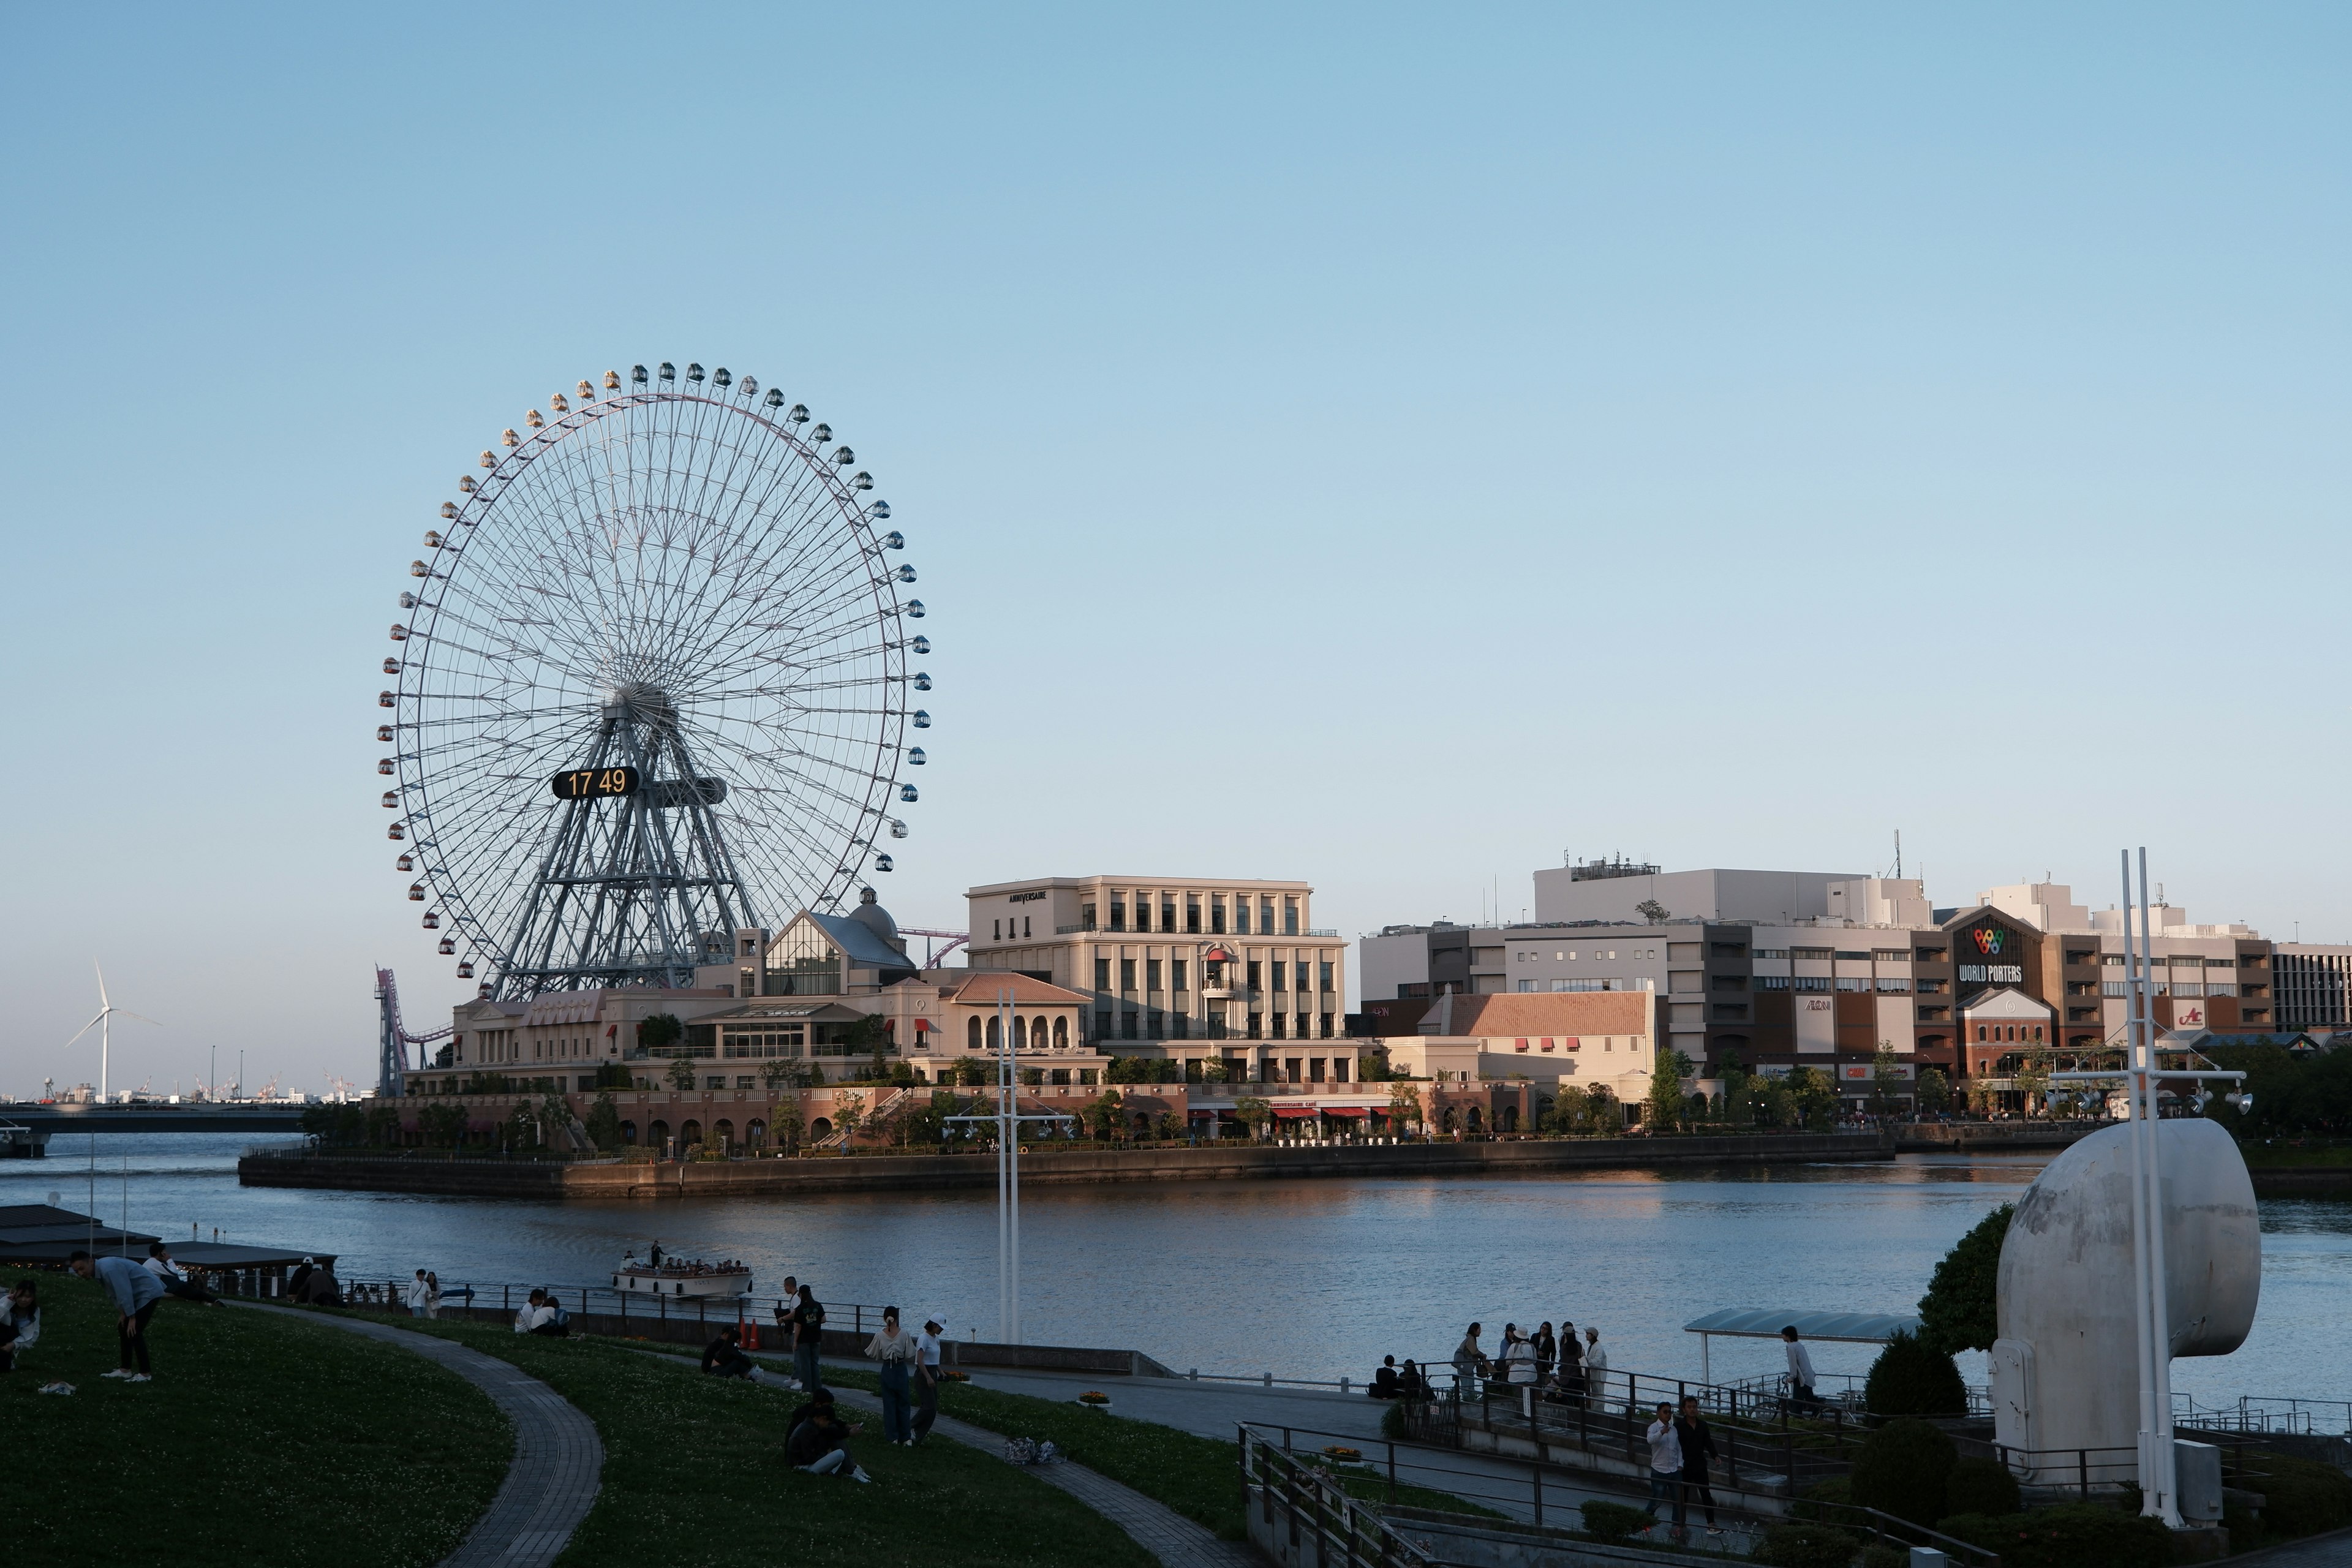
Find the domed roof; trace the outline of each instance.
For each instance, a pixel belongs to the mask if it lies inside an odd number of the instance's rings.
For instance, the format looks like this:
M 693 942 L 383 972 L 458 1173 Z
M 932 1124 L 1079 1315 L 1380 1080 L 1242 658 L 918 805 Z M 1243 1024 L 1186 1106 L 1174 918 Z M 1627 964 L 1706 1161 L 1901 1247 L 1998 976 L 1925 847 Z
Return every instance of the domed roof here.
M 904 954 L 906 948 L 898 934 L 895 921 L 888 912 L 879 905 L 874 889 L 869 886 L 862 889 L 859 906 L 845 917 L 863 924 L 891 948 Z

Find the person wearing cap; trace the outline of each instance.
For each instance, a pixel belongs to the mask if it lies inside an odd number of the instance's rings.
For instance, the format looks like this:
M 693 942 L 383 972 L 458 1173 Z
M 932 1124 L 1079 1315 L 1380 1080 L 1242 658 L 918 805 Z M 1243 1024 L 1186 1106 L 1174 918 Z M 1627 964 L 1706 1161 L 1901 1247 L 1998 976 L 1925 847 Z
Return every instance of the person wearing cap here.
M 926 1320 L 917 1342 L 918 1360 L 916 1382 L 917 1409 L 912 1425 L 911 1446 L 919 1445 L 929 1432 L 938 1415 L 941 1354 L 940 1340 L 941 1325 L 935 1320 Z

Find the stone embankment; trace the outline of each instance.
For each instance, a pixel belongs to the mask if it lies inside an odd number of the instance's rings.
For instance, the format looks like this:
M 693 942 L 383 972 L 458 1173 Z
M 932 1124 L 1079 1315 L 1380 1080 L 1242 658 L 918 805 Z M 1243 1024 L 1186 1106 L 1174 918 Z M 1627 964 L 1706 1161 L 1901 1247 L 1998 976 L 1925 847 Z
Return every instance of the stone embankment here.
M 1534 1175 L 1585 1171 L 1875 1161 L 1906 1148 L 1966 1152 L 2061 1147 L 2080 1132 L 2074 1128 L 2037 1128 L 1991 1139 L 1937 1137 L 1916 1142 L 1875 1132 L 1287 1146 L 1228 1142 L 1207 1147 L 1032 1149 L 1022 1159 L 1022 1180 L 1028 1184 L 1306 1178 Z M 240 1182 L 252 1186 L 391 1191 L 470 1195 L 608 1198 L 707 1195 L 782 1195 L 993 1186 L 996 1177 L 993 1154 L 854 1155 L 679 1162 L 619 1160 L 541 1162 L 457 1157 L 421 1151 L 403 1153 L 261 1153 L 239 1161 Z M 1927 1128 L 1928 1134 L 1990 1130 Z

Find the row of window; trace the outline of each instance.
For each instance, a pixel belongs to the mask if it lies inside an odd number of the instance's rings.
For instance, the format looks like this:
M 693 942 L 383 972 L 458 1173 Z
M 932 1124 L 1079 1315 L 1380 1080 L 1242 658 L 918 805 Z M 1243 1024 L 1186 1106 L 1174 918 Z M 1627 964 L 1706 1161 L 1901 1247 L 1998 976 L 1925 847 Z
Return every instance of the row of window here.
M 1331 994 L 1335 989 L 1335 963 L 1331 961 L 1248 961 L 1244 964 L 1245 988 L 1254 991 L 1260 990 L 1270 978 L 1273 992 L 1318 990 Z M 1167 960 L 1122 958 L 1116 961 L 1120 992 L 1136 992 L 1140 962 L 1144 991 L 1161 991 L 1164 961 L 1169 991 L 1188 991 L 1188 960 L 1180 958 Z M 1111 990 L 1112 959 L 1099 957 L 1095 960 L 1095 989 L 1100 993 Z M 1213 989 L 1223 985 L 1225 965 L 1219 960 L 1203 961 L 1203 983 Z
M 1908 994 L 1914 990 L 1911 979 L 1897 976 L 1863 977 L 1759 975 L 1752 977 L 1756 991 L 1874 993 L 1885 994 Z M 1717 989 L 1738 990 L 1739 976 L 1716 976 Z
M 1629 950 L 1626 955 L 1632 961 L 1654 960 L 1660 956 L 1656 948 L 1637 948 Z M 1580 961 L 1578 950 L 1555 950 L 1555 961 L 1576 962 Z M 1615 961 L 1620 957 L 1617 950 L 1596 950 L 1592 956 L 1594 962 Z M 1525 962 L 1536 960 L 1540 955 L 1531 951 L 1522 951 L 1515 954 L 1518 961 Z
M 1099 1010 L 1095 1014 L 1095 1039 L 1189 1039 L 1192 1021 L 1186 1013 L 1128 1008 L 1118 1011 Z M 1264 1014 L 1253 1012 L 1246 1015 L 1244 1039 L 1335 1037 L 1336 1013 Z M 1206 1038 L 1229 1038 L 1230 1025 L 1222 1011 L 1213 1011 L 1206 1021 Z
M 1531 979 L 1521 980 L 1517 983 L 1517 990 L 1521 993 L 1537 993 L 1545 991 L 1573 994 L 1654 990 L 1654 982 L 1648 978 L 1587 978 L 1552 979 L 1548 982 Z
M 1173 894 L 1160 894 L 1157 903 L 1158 925 L 1153 924 L 1154 905 L 1149 894 L 1136 893 L 1132 906 L 1126 892 L 1109 893 L 1108 931 L 1177 932 L 1179 911 Z M 1247 895 L 1236 895 L 1231 898 L 1229 928 L 1227 895 L 1212 893 L 1206 897 L 1206 934 L 1251 934 L 1253 908 Z M 1184 894 L 1181 931 L 1187 934 L 1203 934 L 1203 897 L 1198 894 Z M 1256 901 L 1256 933 L 1266 935 L 1277 934 L 1276 899 L 1262 895 Z M 1281 900 L 1279 934 L 1297 935 L 1300 930 L 1299 900 L 1286 895 Z M 1081 905 L 1081 922 L 1084 930 L 1097 930 L 1097 904 L 1088 900 Z

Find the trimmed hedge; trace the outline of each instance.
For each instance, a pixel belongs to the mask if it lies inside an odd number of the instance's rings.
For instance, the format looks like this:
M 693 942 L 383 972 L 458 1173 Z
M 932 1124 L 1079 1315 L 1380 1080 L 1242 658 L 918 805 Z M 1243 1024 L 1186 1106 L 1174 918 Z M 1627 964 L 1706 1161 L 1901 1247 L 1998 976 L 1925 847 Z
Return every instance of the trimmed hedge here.
M 1817 1482 L 1807 1488 L 1792 1501 L 1790 1510 L 1792 1517 L 1801 1521 L 1836 1523 L 1844 1517 L 1839 1508 L 1826 1508 L 1821 1505 L 1851 1505 L 1853 1501 L 1851 1482 L 1844 1477 L 1835 1477 Z
M 1751 1560 L 1772 1568 L 1850 1568 L 1862 1544 L 1856 1536 L 1824 1524 L 1810 1522 L 1776 1524 L 1767 1529 L 1750 1554 Z
M 1643 1509 L 1603 1500 L 1591 1500 L 1579 1505 L 1585 1532 L 1604 1542 L 1622 1542 L 1649 1527 L 1654 1520 Z
M 1908 1417 L 1893 1420 L 1864 1440 L 1850 1472 L 1853 1503 L 1927 1526 L 1944 1514 L 1947 1481 L 1955 1466 L 1958 1453 L 1950 1436 L 1927 1421 Z
M 2325 1463 L 2266 1453 L 2252 1460 L 2252 1468 L 2268 1473 L 2247 1476 L 2242 1485 L 2263 1495 L 2263 1525 L 2265 1536 L 2272 1538 L 2295 1538 L 2352 1525 L 2352 1478 Z
M 1896 1331 L 1870 1367 L 1864 1388 L 1865 1406 L 1873 1414 L 1885 1415 L 1962 1415 L 1968 1412 L 1968 1389 L 1951 1353 L 1930 1348 L 1905 1330 Z
M 1946 1515 L 1973 1514 L 2000 1517 L 2020 1513 L 2023 1509 L 2020 1486 L 2012 1474 L 2000 1461 L 1984 1458 L 1963 1458 L 1956 1462 L 1946 1480 Z
M 2008 1516 L 1960 1515 L 1943 1520 L 1934 1526 L 1939 1532 L 1999 1553 L 2003 1568 L 2165 1568 L 2171 1563 L 2172 1537 L 2160 1521 L 2095 1504 L 2074 1503 Z

